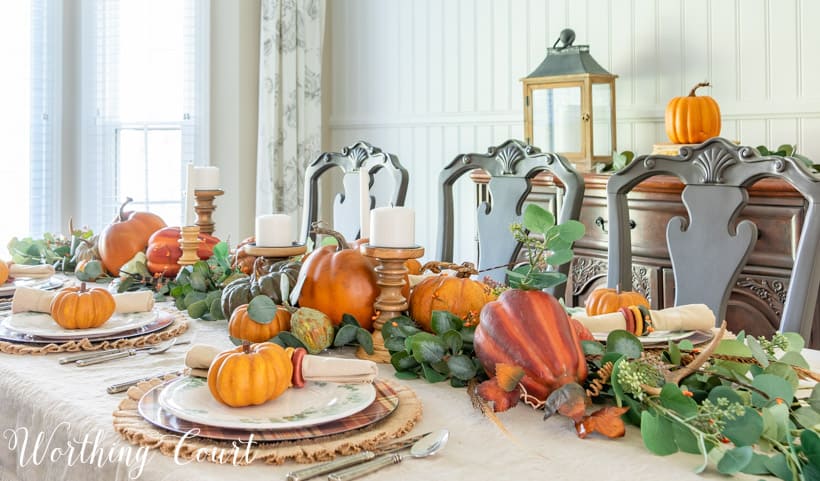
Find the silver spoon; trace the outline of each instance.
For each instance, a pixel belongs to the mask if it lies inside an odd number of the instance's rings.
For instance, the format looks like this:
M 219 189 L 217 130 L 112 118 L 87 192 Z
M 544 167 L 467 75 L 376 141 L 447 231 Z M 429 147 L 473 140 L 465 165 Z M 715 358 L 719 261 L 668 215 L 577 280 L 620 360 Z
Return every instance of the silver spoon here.
M 75 363 L 78 367 L 83 367 L 122 358 L 129 357 L 141 352 L 144 352 L 150 355 L 154 355 L 164 353 L 176 345 L 186 344 L 191 341 L 183 341 L 177 342 L 177 338 L 173 338 L 165 344 L 161 344 L 151 348 L 135 348 L 126 350 L 108 355 L 101 356 L 90 359 L 80 360 Z
M 423 458 L 435 454 L 445 446 L 449 437 L 449 430 L 443 429 L 429 434 L 418 441 L 411 447 L 410 456 L 399 454 L 386 454 L 378 457 L 368 462 L 328 475 L 328 481 L 345 481 L 352 480 L 376 471 L 386 466 L 399 463 L 408 457 L 417 458 Z

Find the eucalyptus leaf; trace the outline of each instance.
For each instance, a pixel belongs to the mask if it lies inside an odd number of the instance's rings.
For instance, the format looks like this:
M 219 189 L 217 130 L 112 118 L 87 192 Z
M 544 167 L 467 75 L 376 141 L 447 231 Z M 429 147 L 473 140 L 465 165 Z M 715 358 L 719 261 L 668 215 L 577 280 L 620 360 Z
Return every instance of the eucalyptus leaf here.
M 800 334 L 792 332 L 785 332 L 781 334 L 786 337 L 789 343 L 788 351 L 793 352 L 800 352 L 805 346 L 805 341 Z
M 764 427 L 764 423 L 763 419 L 759 413 L 753 409 L 746 407 L 744 413 L 744 415 L 733 420 L 727 420 L 723 434 L 737 446 L 750 446 L 756 443 L 763 432 Z
M 724 474 L 733 474 L 741 471 L 751 461 L 753 454 L 752 446 L 743 446 L 741 447 L 736 447 L 727 451 L 721 459 L 717 466 L 718 471 Z
M 432 311 L 431 324 L 432 329 L 435 334 L 442 334 L 448 331 L 461 329 L 463 325 L 463 320 L 448 311 L 438 310 Z
M 441 382 L 447 379 L 447 376 L 440 373 L 434 369 L 427 363 L 421 363 L 422 371 L 422 375 L 428 382 L 433 383 Z
M 753 455 L 749 463 L 741 469 L 741 472 L 748 474 L 757 475 L 766 475 L 771 473 L 769 471 L 764 464 L 768 461 L 769 457 L 765 455 L 757 453 L 753 453 Z
M 477 373 L 475 365 L 469 357 L 464 355 L 454 355 L 447 360 L 447 364 L 452 375 L 459 379 L 467 381 L 475 377 Z
M 566 263 L 571 261 L 573 258 L 573 252 L 570 248 L 565 250 L 555 250 L 547 259 L 547 264 L 554 266 L 559 266 Z
M 555 219 L 553 214 L 537 204 L 530 203 L 525 208 L 522 220 L 525 228 L 534 233 L 545 234 L 555 223 Z
M 662 388 L 660 396 L 660 401 L 663 406 L 677 413 L 684 418 L 689 418 L 695 416 L 698 410 L 697 403 L 691 398 L 684 395 L 679 387 L 673 383 L 666 383 Z
M 446 332 L 441 336 L 447 347 L 450 352 L 454 354 L 458 354 L 461 350 L 464 343 L 460 333 L 456 330 L 451 330 Z
M 786 481 L 794 481 L 794 476 L 789 466 L 785 456 L 781 453 L 779 453 L 767 459 L 764 466 L 774 475 Z
M 816 430 L 820 429 L 820 413 L 808 406 L 803 406 L 793 411 L 792 414 L 795 423 L 808 430 Z M 817 467 L 820 467 L 819 463 Z
M 799 379 L 795 371 L 790 365 L 779 362 L 773 362 L 761 372 L 777 376 L 787 381 L 791 386 L 793 391 L 797 391 L 799 384 Z M 800 354 L 792 353 L 798 356 Z
M 756 392 L 752 392 L 752 403 L 757 407 L 762 407 L 776 402 L 778 398 L 788 405 L 791 404 L 794 395 L 794 391 L 788 381 L 778 376 L 770 374 L 761 374 L 752 380 L 752 386 L 768 395 L 768 400 Z
M 767 353 L 764 350 L 758 340 L 752 337 L 749 337 L 746 342 L 754 358 L 761 366 L 765 368 L 769 365 L 769 361 Z
M 744 342 L 737 339 L 729 340 L 724 339 L 720 341 L 715 351 L 716 354 L 721 354 L 729 356 L 747 357 L 752 358 L 752 353 L 749 347 Z
M 405 351 L 398 351 L 391 356 L 391 363 L 397 371 L 407 371 L 415 368 L 419 366 L 419 364 L 414 358 L 411 354 Z
M 531 274 L 532 282 L 531 286 L 541 289 L 549 288 L 561 283 L 565 282 L 567 278 L 565 274 L 555 271 L 548 271 L 544 272 L 534 272 Z
M 811 394 L 807 400 L 810 406 L 816 411 L 820 412 L 820 384 L 815 384 L 812 390 Z
M 342 317 L 342 319 L 340 325 L 351 325 L 357 327 L 361 327 L 359 323 L 356 319 L 355 317 L 350 314 L 346 313 L 344 313 Z M 282 276 L 285 278 L 288 276 Z
M 195 291 L 191 291 L 184 296 L 184 302 L 187 307 L 194 303 L 198 301 L 204 301 L 207 296 L 204 292 Z
M 474 334 L 477 326 L 473 325 L 474 326 L 466 327 L 462 328 L 459 332 L 462 338 L 464 345 L 461 349 L 467 349 L 467 344 L 472 351 L 472 347 L 474 338 Z
M 356 339 L 358 327 L 350 324 L 342 325 L 337 331 L 334 339 L 333 346 L 340 347 L 346 345 L 352 342 Z
M 620 357 L 613 361 L 613 369 L 610 377 L 610 381 L 615 397 L 616 402 L 619 407 L 623 406 L 624 399 L 627 397 L 623 390 L 618 379 L 620 368 L 625 361 L 625 357 L 620 354 Z M 609 361 L 605 358 L 601 360 L 603 364 Z M 631 410 L 626 413 L 629 413 Z
M 269 297 L 262 295 L 253 298 L 248 305 L 247 312 L 250 318 L 255 322 L 261 324 L 270 324 L 276 316 L 279 307 Z
M 305 345 L 302 341 L 289 331 L 280 331 L 275 337 L 274 339 L 280 339 L 284 343 L 284 347 L 290 347 L 299 348 L 299 347 L 307 349 Z
M 401 351 L 405 350 L 404 342 L 404 338 L 392 337 L 387 337 L 384 342 L 385 348 L 392 354 Z
M 736 402 L 741 404 L 745 404 L 743 398 L 733 389 L 728 386 L 718 386 L 709 391 L 708 398 L 713 404 L 717 404 L 719 398 L 726 398 L 730 402 Z
M 802 355 L 799 352 L 789 351 L 783 354 L 778 360 L 781 363 L 787 364 L 792 366 L 796 366 L 805 369 L 811 369 L 810 365 Z
M 625 330 L 615 330 L 608 333 L 606 344 L 606 351 L 609 353 L 615 352 L 623 355 L 630 359 L 636 359 L 640 357 L 643 350 L 643 347 L 640 341 L 637 337 Z
M 692 454 L 700 454 L 700 449 L 697 436 L 687 427 L 677 422 L 672 422 L 672 427 L 674 439 L 676 444 L 681 451 Z
M 582 238 L 585 233 L 585 228 L 584 224 L 576 220 L 568 220 L 558 225 L 559 237 L 566 242 L 574 242 Z
M 672 365 L 679 366 L 681 362 L 681 352 L 679 347 L 677 343 L 670 341 L 668 348 L 668 354 L 669 360 Z
M 597 341 L 581 340 L 581 345 L 583 352 L 585 356 L 602 356 L 605 352 L 605 346 L 601 343 Z
M 395 377 L 399 379 L 405 380 L 409 380 L 418 379 L 420 376 L 417 372 L 413 371 L 400 371 L 396 370 Z
M 414 358 L 420 363 L 430 363 L 440 361 L 445 353 L 447 347 L 442 339 L 432 334 L 424 332 L 420 332 L 411 337 L 411 346 Z
M 648 411 L 644 411 L 641 416 L 641 424 L 640 428 L 643 441 L 646 448 L 654 454 L 663 456 L 673 454 L 678 451 L 678 447 L 674 440 L 672 424 L 669 420 L 658 416 Z
M 811 463 L 820 469 L 820 437 L 817 432 L 807 429 L 800 434 L 801 445 L 804 453 Z
M 200 272 L 195 272 L 191 273 L 190 280 L 190 284 L 192 288 L 196 291 L 205 293 L 208 289 L 207 278 Z
M 227 319 L 222 309 L 221 300 L 217 298 L 212 301 L 210 307 L 209 311 L 210 315 L 213 320 L 222 320 Z
M 356 331 L 356 340 L 360 347 L 368 354 L 372 355 L 374 351 L 373 339 L 371 333 L 367 330 L 363 328 L 359 327 Z
M 201 318 L 209 309 L 209 307 L 205 300 L 203 299 L 194 302 L 187 306 L 188 314 L 191 318 Z

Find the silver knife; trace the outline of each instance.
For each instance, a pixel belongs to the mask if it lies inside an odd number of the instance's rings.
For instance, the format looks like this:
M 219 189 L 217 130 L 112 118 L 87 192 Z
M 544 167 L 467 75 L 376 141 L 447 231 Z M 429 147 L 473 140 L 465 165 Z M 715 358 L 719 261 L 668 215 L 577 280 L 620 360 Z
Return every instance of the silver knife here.
M 91 359 L 100 356 L 122 352 L 122 349 L 107 349 L 109 350 L 92 351 L 65 357 L 59 359 L 59 364 L 66 364 L 75 362 L 80 360 Z
M 344 468 L 367 461 L 373 458 L 377 455 L 385 454 L 409 448 L 418 440 L 430 433 L 426 433 L 395 441 L 372 450 L 363 451 L 353 455 L 340 457 L 334 460 L 306 468 L 287 473 L 286 478 L 287 481 L 303 481 Z
M 172 375 L 184 375 L 185 369 L 155 374 L 134 379 L 111 385 L 106 388 L 106 392 L 110 394 L 116 394 L 127 390 L 128 388 L 141 382 L 150 380 L 156 378 L 163 378 Z

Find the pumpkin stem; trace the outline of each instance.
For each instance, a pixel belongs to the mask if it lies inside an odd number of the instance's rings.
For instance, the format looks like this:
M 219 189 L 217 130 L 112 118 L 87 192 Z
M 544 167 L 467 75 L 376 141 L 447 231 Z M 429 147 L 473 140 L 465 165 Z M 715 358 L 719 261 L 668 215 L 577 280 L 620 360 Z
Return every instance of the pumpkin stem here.
M 118 217 L 120 222 L 125 221 L 126 219 L 124 213 L 124 209 L 126 205 L 133 201 L 132 197 L 127 197 L 126 199 L 120 207 Z
M 249 341 L 245 340 L 242 344 L 244 354 L 250 354 L 250 348 L 251 344 Z
M 701 87 L 706 87 L 710 86 L 710 82 L 701 82 L 697 84 L 690 90 L 690 91 L 688 95 L 693 97 L 696 96 L 696 90 Z
M 81 282 L 79 293 L 83 293 L 87 291 L 86 282 Z
M 312 224 L 312 228 L 311 232 L 315 234 L 326 235 L 331 236 L 335 238 L 338 244 L 338 250 L 351 249 L 348 243 L 342 234 L 332 229 L 325 227 L 321 226 L 320 222 L 315 222 Z
M 421 269 L 420 274 L 428 270 L 433 273 L 438 274 L 443 270 L 450 269 L 456 271 L 456 278 L 467 278 L 473 275 L 477 275 L 478 271 L 473 263 L 469 262 L 465 262 L 460 265 L 458 264 L 436 261 L 427 262 Z

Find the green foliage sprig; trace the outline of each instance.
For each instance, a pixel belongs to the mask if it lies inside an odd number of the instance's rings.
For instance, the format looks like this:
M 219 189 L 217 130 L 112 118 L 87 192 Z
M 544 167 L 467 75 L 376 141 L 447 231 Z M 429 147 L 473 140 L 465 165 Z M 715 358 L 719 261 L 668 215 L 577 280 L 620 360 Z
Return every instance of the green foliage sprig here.
M 444 311 L 433 311 L 431 322 L 433 333 L 422 331 L 410 318 L 403 316 L 395 318 L 381 327 L 385 342 L 385 346 L 391 354 L 391 363 L 396 370 L 396 376 L 401 379 L 413 379 L 421 377 L 431 383 L 447 381 L 454 387 L 464 387 L 472 378 L 486 379 L 486 375 L 473 350 L 473 337 L 476 325 L 467 326 L 457 315 Z
M 45 264 L 54 265 L 57 270 L 68 272 L 73 272 L 76 265 L 74 257 L 74 252 L 80 244 L 92 238 L 94 234 L 90 229 L 74 229 L 70 234 L 70 237 L 66 237 L 62 234 L 44 233 L 42 238 L 23 237 L 23 238 L 13 237 L 7 245 L 12 261 L 17 264 L 34 265 Z
M 761 155 L 766 156 L 773 155 L 796 158 L 806 165 L 809 169 L 816 172 L 820 169 L 820 165 L 814 163 L 812 160 L 805 156 L 797 153 L 797 146 L 789 144 L 782 144 L 774 150 L 768 148 L 762 145 L 755 147 Z
M 619 153 L 613 151 L 612 156 L 612 163 L 603 163 L 599 162 L 594 164 L 592 167 L 594 172 L 598 173 L 613 172 L 619 171 L 628 165 L 636 157 L 633 151 L 624 151 Z
M 511 287 L 519 289 L 542 289 L 554 286 L 566 281 L 566 275 L 556 271 L 548 270 L 548 266 L 556 267 L 571 261 L 573 257 L 572 243 L 584 236 L 585 228 L 583 224 L 574 220 L 569 220 L 561 224 L 556 224 L 552 213 L 535 204 L 528 204 L 524 211 L 522 223 L 513 223 L 510 228 L 516 241 L 520 242 L 527 258 L 527 262 L 507 272 L 509 283 Z
M 617 403 L 630 408 L 624 418 L 639 426 L 645 447 L 657 455 L 667 455 L 680 451 L 701 455 L 702 461 L 695 472 L 701 472 L 711 465 L 724 474 L 744 473 L 756 475 L 773 475 L 785 480 L 820 480 L 820 438 L 816 432 L 820 422 L 820 387 L 816 386 L 807 397 L 797 397 L 798 371 L 809 367 L 800 353 L 804 343 L 800 336 L 792 333 L 778 334 L 771 339 L 754 338 L 741 333 L 736 339 L 720 341 L 708 362 L 678 384 L 666 381 L 665 373 L 679 368 L 688 351 L 693 350 L 691 342 L 670 343 L 660 357 L 641 355 L 643 347 L 636 337 L 625 331 L 613 331 L 607 340 L 606 347 L 585 342 L 585 352 L 599 354 L 592 368 L 614 361 L 608 389 L 601 396 L 611 396 Z

